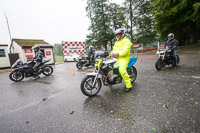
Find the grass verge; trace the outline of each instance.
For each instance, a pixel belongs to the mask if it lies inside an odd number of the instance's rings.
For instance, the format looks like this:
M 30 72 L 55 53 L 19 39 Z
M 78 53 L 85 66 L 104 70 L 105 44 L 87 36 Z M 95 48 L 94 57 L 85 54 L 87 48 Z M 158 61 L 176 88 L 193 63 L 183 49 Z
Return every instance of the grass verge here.
M 56 56 L 54 57 L 55 59 L 56 64 L 57 63 L 64 62 L 64 60 L 63 56 Z

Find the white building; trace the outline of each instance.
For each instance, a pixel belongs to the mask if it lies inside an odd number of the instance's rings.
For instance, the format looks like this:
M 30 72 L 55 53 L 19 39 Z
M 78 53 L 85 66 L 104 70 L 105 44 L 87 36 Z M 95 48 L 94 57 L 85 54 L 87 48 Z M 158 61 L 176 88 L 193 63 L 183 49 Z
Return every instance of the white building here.
M 9 68 L 10 66 L 10 62 L 8 54 L 8 50 L 7 49 L 8 45 L 2 44 L 0 44 L 0 68 Z
M 53 47 L 53 46 L 42 40 L 23 39 L 12 39 L 12 43 L 10 47 L 10 52 L 13 53 L 17 53 L 19 54 L 19 58 L 23 61 L 21 62 L 27 62 L 29 60 L 33 59 L 33 58 L 35 55 L 35 53 L 32 48 L 34 45 L 38 45 L 40 46 L 40 50 L 43 52 L 44 56 L 43 60 L 52 59 L 46 64 L 52 64 L 56 63 L 54 62 Z

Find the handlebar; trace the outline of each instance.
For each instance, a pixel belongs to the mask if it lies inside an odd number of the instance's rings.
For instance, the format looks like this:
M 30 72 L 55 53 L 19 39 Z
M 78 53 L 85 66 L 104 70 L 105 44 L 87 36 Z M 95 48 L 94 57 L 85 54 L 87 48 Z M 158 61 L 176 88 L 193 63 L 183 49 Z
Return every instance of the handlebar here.
M 116 58 L 120 56 L 119 55 L 118 53 L 114 54 L 110 54 L 110 55 L 112 58 Z
M 168 47 L 168 45 L 165 49 L 167 50 L 171 49 L 172 50 L 177 47 L 175 46 L 171 48 Z

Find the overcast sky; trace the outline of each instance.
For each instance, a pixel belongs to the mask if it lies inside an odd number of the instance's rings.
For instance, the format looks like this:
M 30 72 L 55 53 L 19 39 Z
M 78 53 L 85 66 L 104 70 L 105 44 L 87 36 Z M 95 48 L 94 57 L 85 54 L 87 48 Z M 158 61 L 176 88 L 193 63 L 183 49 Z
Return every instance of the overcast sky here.
M 51 44 L 60 43 L 63 41 L 85 41 L 86 37 L 88 33 L 88 28 L 90 24 L 90 21 L 86 15 L 85 6 L 86 8 L 86 0 L 0 0 L 0 44 L 10 44 L 10 39 L 8 30 L 7 23 L 4 12 L 5 11 L 8 19 L 12 38 L 27 39 L 42 39 Z M 112 2 L 121 3 L 122 0 L 112 0 Z

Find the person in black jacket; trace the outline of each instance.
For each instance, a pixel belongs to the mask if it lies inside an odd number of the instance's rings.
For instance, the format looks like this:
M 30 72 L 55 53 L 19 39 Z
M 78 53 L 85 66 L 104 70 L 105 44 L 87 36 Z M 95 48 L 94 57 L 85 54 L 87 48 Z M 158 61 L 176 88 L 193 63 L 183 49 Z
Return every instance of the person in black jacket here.
M 93 50 L 93 46 L 91 44 L 89 47 L 88 57 L 89 61 L 89 65 L 92 61 L 93 63 L 95 52 L 95 50 Z
M 177 64 L 176 49 L 176 48 L 179 44 L 178 40 L 174 39 L 174 34 L 173 33 L 169 33 L 168 35 L 168 39 L 167 42 L 166 42 L 164 47 L 167 48 L 171 49 L 171 53 L 174 59 L 174 61 L 175 65 L 174 65 L 176 68 Z
M 35 45 L 32 47 L 35 53 L 35 57 L 32 59 L 37 62 L 35 64 L 33 67 L 34 72 L 36 72 L 36 76 L 34 77 L 38 77 L 38 70 L 39 66 L 42 62 L 43 58 L 43 54 L 40 50 L 40 47 L 37 45 Z

